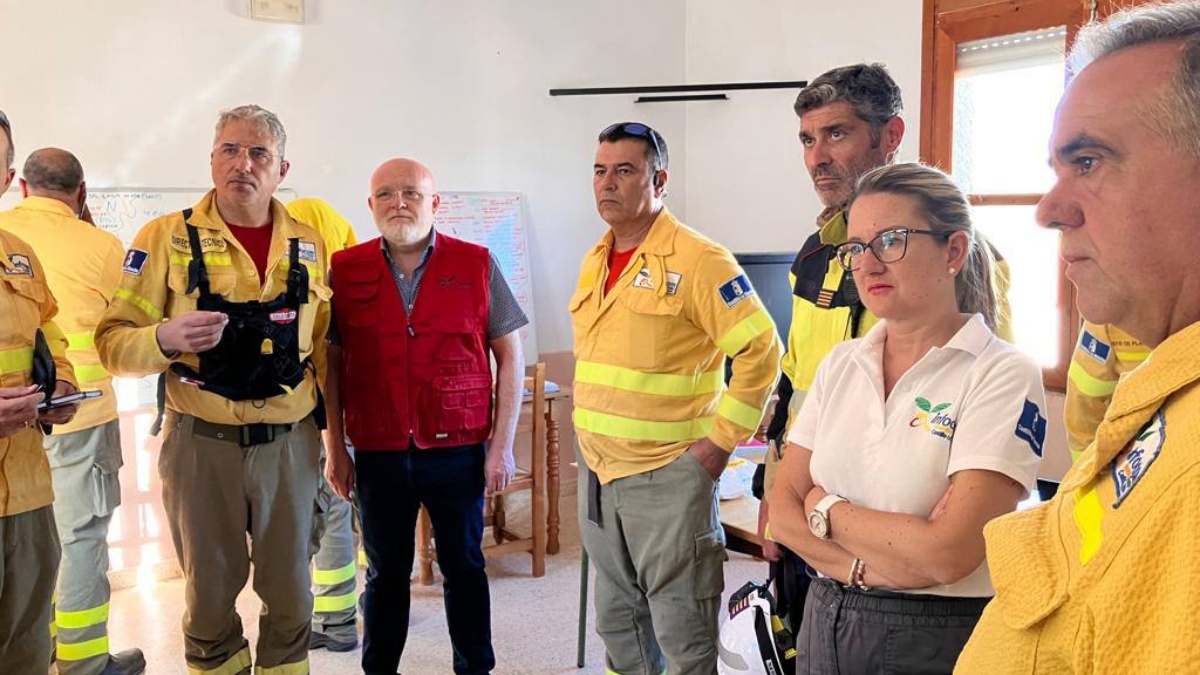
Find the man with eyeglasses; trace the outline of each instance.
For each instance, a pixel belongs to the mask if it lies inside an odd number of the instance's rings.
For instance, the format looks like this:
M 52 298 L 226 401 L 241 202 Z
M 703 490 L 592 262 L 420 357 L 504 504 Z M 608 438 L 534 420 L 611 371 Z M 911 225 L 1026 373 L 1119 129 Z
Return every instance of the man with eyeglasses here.
M 426 507 L 432 524 L 438 564 L 444 578 L 445 609 L 453 652 L 453 671 L 460 675 L 490 673 L 496 662 L 491 641 L 490 599 L 482 549 L 484 496 L 504 491 L 516 471 L 511 450 L 521 403 L 524 364 L 519 329 L 529 323 L 503 277 L 497 261 L 486 248 L 435 231 L 433 219 L 442 202 L 431 171 L 419 162 L 401 157 L 384 162 L 372 175 L 368 203 L 381 237 L 334 254 L 331 277 L 336 294 L 335 330 L 331 331 L 326 479 L 343 499 L 357 498 L 368 565 L 362 608 L 364 623 L 362 669 L 369 675 L 395 674 L 407 639 L 416 522 L 420 506 Z M 353 460 L 346 449 L 346 435 L 355 447 Z M 496 375 L 494 384 L 490 358 L 495 357 Z
M 42 442 L 51 425 L 70 423 L 78 405 L 43 410 L 38 407 L 44 400 L 76 391 L 74 372 L 66 356 L 67 341 L 54 319 L 57 309 L 46 275 L 32 247 L 11 233 L 0 229 L 0 362 L 0 541 L 4 541 L 0 556 L 0 672 L 41 675 L 50 665 L 53 641 L 51 637 L 52 596 L 61 553 L 54 519 L 52 477 Z M 7 189 L 15 173 L 12 132 L 8 117 L 0 110 L 0 156 L 4 169 L 0 177 L 0 195 Z
M 610 228 L 585 258 L 571 304 L 576 364 L 574 421 L 588 485 L 579 498 L 581 537 L 596 571 L 596 628 L 605 643 L 608 672 L 630 675 L 716 672 L 719 611 L 723 586 L 724 535 L 718 514 L 716 483 L 736 445 L 753 435 L 777 376 L 781 346 L 768 313 L 730 251 L 679 222 L 661 202 L 668 180 L 668 145 L 658 132 L 641 123 L 618 123 L 601 131 L 593 169 L 593 187 L 598 213 Z M 725 359 L 732 359 L 732 380 L 724 386 Z
M 250 673 L 285 675 L 307 672 L 312 606 L 309 567 L 316 531 L 314 520 L 319 479 L 319 388 L 325 377 L 325 337 L 330 320 L 330 291 L 325 282 L 325 247 L 317 230 L 294 219 L 272 195 L 289 170 L 283 125 L 273 113 L 251 104 L 221 112 L 211 155 L 212 190 L 192 208 L 153 220 L 142 228 L 125 258 L 121 284 L 95 332 L 102 363 L 113 375 L 139 377 L 160 373 L 160 411 L 165 408 L 165 431 L 159 464 L 165 510 L 187 589 L 183 626 L 187 667 L 191 672 Z M 254 564 L 254 588 L 264 604 L 254 659 L 234 604 Z
M 769 511 L 768 499 L 784 446 L 787 429 L 812 383 L 818 364 L 838 342 L 864 336 L 877 319 L 863 306 L 851 275 L 837 262 L 836 250 L 847 238 L 845 207 L 860 177 L 871 170 L 893 162 L 905 131 L 901 91 L 883 64 L 858 64 L 832 69 L 813 80 L 798 95 L 793 107 L 800 121 L 799 134 L 805 165 L 824 210 L 816 218 L 817 231 L 808 236 L 793 262 L 788 278 L 793 289 L 793 311 L 778 391 L 778 398 L 766 432 L 769 444 L 765 468 L 764 497 L 760 505 L 759 532 L 765 557 L 775 565 L 780 613 L 794 630 L 799 624 L 807 582 L 803 562 L 771 541 L 767 526 Z M 1007 299 L 1008 267 L 1001 259 L 993 269 L 1001 309 L 996 333 L 1003 339 L 1012 340 Z
M 111 376 L 99 363 L 93 336 L 97 322 L 109 305 L 120 281 L 125 248 L 115 236 L 79 219 L 88 195 L 82 165 L 72 153 L 56 148 L 44 148 L 29 154 L 20 183 L 25 199 L 14 209 L 0 214 L 0 227 L 33 245 L 45 267 L 51 290 L 61 307 L 56 321 L 67 334 L 69 359 L 82 389 L 102 391 L 102 398 L 83 404 L 78 415 L 68 424 L 58 426 L 44 440 L 53 475 L 55 520 L 63 549 L 55 603 L 57 671 L 61 675 L 135 675 L 145 670 L 145 658 L 138 648 L 110 655 L 108 637 L 110 588 L 108 582 L 109 554 L 107 538 L 113 512 L 120 503 L 119 469 L 122 465 L 120 427 Z

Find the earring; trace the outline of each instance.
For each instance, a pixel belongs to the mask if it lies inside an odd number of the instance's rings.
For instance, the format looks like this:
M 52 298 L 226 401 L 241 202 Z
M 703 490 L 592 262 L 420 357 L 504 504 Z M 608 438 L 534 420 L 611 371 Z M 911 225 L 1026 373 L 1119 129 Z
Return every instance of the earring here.
M 956 268 L 951 267 L 948 271 L 951 276 L 955 275 L 956 270 L 954 269 Z

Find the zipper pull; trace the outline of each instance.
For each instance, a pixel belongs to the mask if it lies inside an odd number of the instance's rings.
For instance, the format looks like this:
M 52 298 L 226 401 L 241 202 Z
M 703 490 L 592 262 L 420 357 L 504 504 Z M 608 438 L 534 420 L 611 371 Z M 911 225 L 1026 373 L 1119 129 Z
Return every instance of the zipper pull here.
M 411 323 L 410 322 L 407 326 L 407 331 L 410 337 L 416 337 L 415 331 Z

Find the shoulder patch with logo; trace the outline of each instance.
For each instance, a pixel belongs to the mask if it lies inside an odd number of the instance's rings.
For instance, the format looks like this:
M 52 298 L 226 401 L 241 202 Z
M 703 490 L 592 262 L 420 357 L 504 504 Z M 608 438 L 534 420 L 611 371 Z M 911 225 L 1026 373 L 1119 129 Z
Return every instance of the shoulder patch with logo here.
M 317 258 L 317 253 L 316 244 L 311 241 L 301 240 L 299 243 L 299 247 L 298 256 L 300 260 L 305 260 L 313 262 L 316 262 Z
M 652 290 L 655 288 L 651 274 L 648 268 L 644 267 L 639 270 L 634 279 L 632 286 L 636 288 L 640 288 Z
M 13 253 L 8 255 L 10 267 L 4 269 L 7 275 L 32 277 L 34 276 L 32 264 L 29 257 L 23 254 Z
M 1090 332 L 1085 330 L 1082 335 L 1080 342 L 1080 346 L 1087 354 L 1101 363 L 1106 363 L 1111 351 L 1111 346 L 1099 339 Z
M 1026 441 L 1035 455 L 1039 458 L 1043 456 L 1044 444 L 1047 422 L 1046 418 L 1041 415 L 1039 407 L 1034 403 L 1027 399 L 1024 403 L 1022 412 L 1019 418 L 1014 432 L 1017 438 Z
M 755 291 L 744 273 L 739 275 L 720 286 L 718 292 L 727 307 L 732 308 L 747 298 L 755 294 Z
M 123 267 L 123 272 L 135 275 L 140 275 L 145 264 L 148 259 L 148 254 L 146 251 L 130 248 L 126 255 Z
M 1148 470 L 1160 453 L 1166 438 L 1165 417 L 1161 408 L 1138 433 L 1126 449 L 1116 456 L 1111 466 L 1111 471 L 1116 497 L 1113 507 L 1118 508 Z

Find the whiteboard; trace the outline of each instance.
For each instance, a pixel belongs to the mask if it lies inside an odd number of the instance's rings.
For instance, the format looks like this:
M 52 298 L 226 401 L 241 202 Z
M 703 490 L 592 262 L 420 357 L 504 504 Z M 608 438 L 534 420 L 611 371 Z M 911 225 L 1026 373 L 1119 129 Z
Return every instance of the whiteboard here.
M 194 206 L 211 188 L 172 188 L 126 187 L 96 188 L 89 187 L 87 202 L 94 221 L 99 228 L 112 233 L 128 248 L 141 227 L 154 218 Z M 21 200 L 20 188 L 10 188 L 0 199 L 0 210 L 7 210 L 16 206 Z M 296 198 L 296 192 L 287 188 L 276 191 L 276 198 L 286 202 Z
M 519 331 L 527 363 L 533 363 L 538 357 L 529 255 L 527 219 L 525 215 L 525 200 L 522 194 L 510 192 L 440 192 L 441 200 L 439 209 L 435 217 L 435 226 L 438 231 L 488 248 L 497 260 L 504 277 L 530 322 Z

